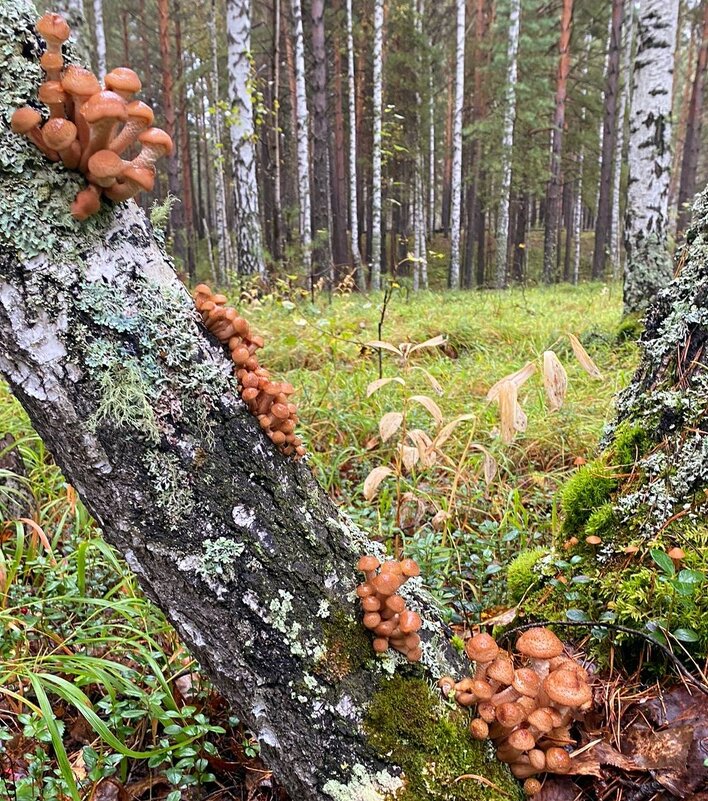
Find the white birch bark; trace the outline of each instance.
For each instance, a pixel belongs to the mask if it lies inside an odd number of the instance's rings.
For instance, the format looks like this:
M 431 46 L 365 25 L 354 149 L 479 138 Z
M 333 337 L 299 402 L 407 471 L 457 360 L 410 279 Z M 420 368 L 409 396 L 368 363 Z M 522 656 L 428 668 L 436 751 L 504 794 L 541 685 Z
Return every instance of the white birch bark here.
M 496 241 L 496 288 L 503 288 L 507 284 L 508 243 L 512 162 L 513 138 L 516 109 L 517 60 L 518 54 L 520 22 L 520 0 L 512 0 L 511 4 L 508 36 L 506 90 L 503 126 L 502 151 L 502 178 L 500 190 L 500 199 Z
M 631 74 L 632 66 L 631 57 L 633 45 L 634 27 L 634 2 L 627 2 L 625 10 L 625 18 L 624 31 L 625 39 L 622 57 L 622 72 L 623 86 L 620 94 L 617 120 L 611 215 L 610 248 L 610 262 L 615 280 L 619 278 L 621 271 L 621 237 L 620 214 L 620 197 L 622 166 L 622 158 L 625 141 L 625 117 L 631 91 Z
M 579 283 L 583 210 L 583 173 L 585 162 L 585 154 L 584 143 L 581 138 L 577 161 L 577 175 L 575 195 L 573 209 L 573 241 L 574 245 L 573 264 L 571 279 L 572 284 L 576 285 Z M 592 35 L 587 33 L 584 40 L 584 61 L 582 73 L 583 79 L 581 118 L 581 129 L 584 129 L 587 113 L 586 101 L 587 97 L 587 78 L 592 40 Z
M 449 275 L 449 285 L 453 290 L 460 287 L 460 245 L 461 223 L 462 169 L 462 133 L 464 90 L 465 17 L 465 0 L 456 0 L 456 52 L 455 99 L 453 122 L 452 151 L 451 199 L 450 227 L 451 233 L 451 249 Z
M 381 254 L 382 250 L 381 233 L 382 209 L 382 125 L 383 103 L 383 44 L 384 0 L 375 0 L 374 17 L 373 66 L 373 136 L 372 159 L 372 204 L 371 259 L 371 290 L 381 289 Z
M 304 43 L 301 0 L 291 0 L 292 21 L 295 50 L 297 143 L 297 156 L 298 188 L 300 207 L 299 215 L 303 265 L 309 276 L 311 271 L 312 255 L 311 212 L 309 138 L 309 116 L 307 103 L 305 76 Z
M 672 264 L 667 248 L 668 203 L 671 161 L 671 134 L 672 80 L 679 0 L 642 0 L 637 27 L 637 51 L 634 64 L 629 133 L 629 177 L 625 235 L 624 306 L 627 313 L 637 312 L 643 309 L 660 288 L 672 278 Z
M 256 170 L 254 118 L 251 90 L 251 0 L 228 0 L 226 8 L 227 22 L 229 100 L 231 105 L 230 124 L 230 134 L 235 187 L 235 233 L 239 274 L 265 274 L 259 210 L 259 197 Z
M 230 281 L 230 273 L 232 264 L 231 241 L 228 230 L 226 193 L 224 169 L 224 153 L 222 139 L 222 127 L 219 88 L 218 43 L 216 24 L 216 1 L 212 0 L 211 5 L 211 12 L 208 18 L 209 37 L 212 47 L 211 83 L 213 98 L 213 105 L 210 111 L 212 143 L 212 156 L 214 160 L 215 194 L 215 225 L 217 237 L 218 261 L 218 278 L 220 284 L 227 285 Z
M 103 4 L 102 0 L 93 0 L 94 16 L 94 24 L 96 47 L 96 53 L 98 77 L 101 81 L 105 78 L 106 72 L 106 43 L 103 16 Z
M 413 286 L 414 290 L 427 287 L 426 201 L 424 190 L 425 159 L 422 132 L 423 117 L 422 113 L 423 101 L 419 88 L 416 92 L 417 128 L 417 141 L 415 159 L 414 182 L 414 206 L 413 227 L 414 249 L 414 277 Z M 420 41 L 423 34 L 423 21 L 425 14 L 425 5 L 424 0 L 415 0 L 415 16 L 414 20 L 416 33 Z M 419 70 L 423 69 L 422 59 L 417 60 Z
M 366 276 L 363 266 L 359 243 L 357 181 L 357 162 L 356 133 L 357 129 L 356 112 L 355 64 L 354 53 L 352 0 L 346 0 L 347 63 L 348 93 L 349 147 L 349 201 L 351 250 L 357 288 L 361 291 L 366 291 Z

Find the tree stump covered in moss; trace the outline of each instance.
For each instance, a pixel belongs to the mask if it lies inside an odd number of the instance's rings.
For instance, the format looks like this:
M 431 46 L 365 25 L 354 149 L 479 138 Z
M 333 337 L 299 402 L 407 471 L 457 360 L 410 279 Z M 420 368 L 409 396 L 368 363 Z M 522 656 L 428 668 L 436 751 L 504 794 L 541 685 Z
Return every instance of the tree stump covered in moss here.
M 708 401 L 708 189 L 697 198 L 693 224 L 676 259 L 676 278 L 661 292 L 648 312 L 640 342 L 641 362 L 629 386 L 618 397 L 616 418 L 607 430 L 599 457 L 579 469 L 566 483 L 560 494 L 562 529 L 555 550 L 532 560 L 524 554 L 510 568 L 509 575 L 516 597 L 532 615 L 554 619 L 591 620 L 628 626 L 664 643 L 675 638 L 696 655 L 708 655 Z M 677 545 L 685 552 L 682 560 L 672 560 L 668 552 Z
M 280 454 L 238 397 L 229 360 L 217 341 L 206 334 L 189 296 L 155 241 L 150 225 L 134 203 L 116 206 L 106 201 L 100 213 L 81 224 L 70 218 L 69 206 L 84 178 L 46 160 L 28 141 L 9 131 L 12 110 L 34 98 L 40 81 L 39 42 L 32 29 L 37 13 L 27 0 L 0 3 L 0 337 L 0 369 L 47 445 L 112 544 L 120 550 L 150 598 L 160 605 L 202 666 L 258 738 L 264 759 L 297 801 L 383 801 L 409 786 L 423 787 L 414 771 L 427 769 L 424 753 L 409 759 L 404 741 L 394 755 L 380 747 L 379 730 L 366 710 L 390 677 L 421 692 L 425 681 L 464 669 L 418 579 L 405 585 L 406 604 L 424 617 L 422 662 L 411 666 L 399 654 L 375 658 L 355 604 L 356 562 L 360 554 L 377 548 L 329 501 L 306 467 Z M 509 774 L 486 757 L 486 745 L 473 742 L 459 731 L 450 742 L 449 763 L 474 772 L 493 771 L 498 792 L 481 785 L 448 784 L 445 798 L 509 798 L 519 791 Z M 443 726 L 449 711 L 429 690 L 426 704 Z M 416 799 L 437 798 L 418 789 Z

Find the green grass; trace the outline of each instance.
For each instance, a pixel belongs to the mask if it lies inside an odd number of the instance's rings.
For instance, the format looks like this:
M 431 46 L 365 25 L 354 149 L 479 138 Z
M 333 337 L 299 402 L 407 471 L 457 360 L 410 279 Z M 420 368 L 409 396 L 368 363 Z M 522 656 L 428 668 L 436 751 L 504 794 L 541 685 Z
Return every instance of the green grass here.
M 315 472 L 332 496 L 392 550 L 401 547 L 420 560 L 432 590 L 445 602 L 451 621 L 472 623 L 505 601 L 504 567 L 520 550 L 548 543 L 557 527 L 556 490 L 577 459 L 591 459 L 605 421 L 612 413 L 612 397 L 628 380 L 637 357 L 634 344 L 615 340 L 621 314 L 620 290 L 613 285 L 585 284 L 524 291 L 411 294 L 402 287 L 393 292 L 381 338 L 394 344 L 419 342 L 443 334 L 445 346 L 417 351 L 406 363 L 389 351 L 382 355 L 383 376 L 402 376 L 407 384 L 391 383 L 367 399 L 367 385 L 379 376 L 378 352 L 365 344 L 377 338 L 381 296 L 318 297 L 316 308 L 295 289 L 263 297 L 243 309 L 266 341 L 261 361 L 274 373 L 297 386 L 303 433 Z M 211 791 L 234 780 L 214 764 L 246 764 L 253 754 L 249 737 L 228 714 L 215 692 L 200 676 L 161 613 L 143 598 L 124 564 L 102 540 L 97 529 L 32 430 L 22 410 L 4 389 L 0 389 L 0 433 L 13 432 L 29 473 L 20 486 L 32 490 L 31 518 L 6 521 L 0 542 L 0 798 L 5 788 L 20 801 L 84 800 L 104 776 L 129 784 L 160 777 L 162 794 L 198 785 Z M 498 408 L 484 399 L 493 383 L 532 360 L 539 363 L 545 349 L 554 349 L 568 372 L 567 400 L 559 412 L 549 413 L 539 372 L 520 389 L 519 402 L 528 416 L 528 429 L 507 446 L 500 441 Z M 434 465 L 403 470 L 396 447 L 402 433 L 416 428 L 434 438 L 444 424 L 466 414 L 439 451 Z M 579 367 L 565 334 L 577 334 L 603 374 L 603 381 L 594 380 Z M 363 498 L 363 482 L 372 467 L 390 465 L 397 474 L 384 480 L 372 502 Z M 386 443 L 379 441 L 378 422 L 384 412 L 405 411 L 405 426 Z M 441 409 L 442 425 L 419 403 L 409 399 L 416 395 L 429 395 Z M 0 492 L 0 518 L 8 517 L 4 510 L 13 495 Z M 485 463 L 498 468 L 490 482 L 485 481 Z M 437 395 L 424 369 L 443 387 Z

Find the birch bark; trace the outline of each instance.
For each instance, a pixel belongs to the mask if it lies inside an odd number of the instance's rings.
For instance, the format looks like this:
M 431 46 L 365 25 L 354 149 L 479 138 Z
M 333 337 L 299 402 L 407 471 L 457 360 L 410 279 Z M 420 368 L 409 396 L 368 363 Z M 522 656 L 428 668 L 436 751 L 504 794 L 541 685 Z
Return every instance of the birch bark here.
M 228 78 L 230 109 L 230 135 L 235 188 L 234 217 L 238 270 L 240 274 L 265 274 L 265 267 L 259 210 L 259 197 L 256 170 L 255 144 L 256 139 L 251 88 L 252 72 L 251 37 L 251 0 L 228 0 L 226 7 L 228 55 Z
M 634 66 L 628 154 L 629 177 L 625 235 L 626 260 L 624 274 L 624 308 L 627 313 L 640 312 L 660 289 L 672 278 L 672 265 L 667 246 L 668 204 L 671 158 L 671 134 L 672 78 L 678 14 L 678 0 L 643 0 L 638 16 L 637 49 Z
M 310 166 L 309 141 L 309 115 L 308 111 L 305 78 L 305 65 L 301 0 L 291 0 L 291 12 L 294 42 L 294 65 L 296 89 L 295 99 L 298 189 L 300 209 L 300 230 L 303 265 L 312 280 L 312 236 L 310 180 L 309 170 Z
M 456 0 L 455 99 L 454 103 L 452 143 L 450 234 L 451 250 L 448 283 L 450 288 L 457 289 L 460 285 L 460 257 L 462 178 L 462 133 L 464 94 L 465 27 L 465 15 L 466 5 L 465 0 Z
M 101 81 L 105 78 L 106 72 L 106 47 L 105 32 L 103 16 L 103 4 L 102 0 L 93 0 L 94 18 L 94 26 L 96 46 L 96 50 L 97 68 L 98 76 Z
M 359 238 L 358 213 L 358 190 L 356 133 L 357 127 L 354 47 L 352 0 L 346 0 L 347 69 L 348 96 L 349 148 L 349 207 L 351 247 L 352 258 L 357 286 L 360 291 L 366 291 L 366 277 L 362 262 Z
M 507 281 L 508 249 L 509 219 L 514 125 L 516 113 L 516 96 L 517 66 L 520 26 L 520 0 L 511 0 L 507 50 L 507 71 L 502 146 L 502 177 L 500 191 L 500 201 L 496 241 L 496 288 L 505 288 Z
M 370 282 L 372 290 L 381 290 L 381 269 L 382 247 L 381 231 L 382 215 L 382 126 L 383 104 L 383 46 L 384 0 L 375 0 L 374 15 L 373 70 L 372 86 L 373 102 L 373 136 L 372 159 L 372 219 L 370 235 L 371 239 L 371 259 Z

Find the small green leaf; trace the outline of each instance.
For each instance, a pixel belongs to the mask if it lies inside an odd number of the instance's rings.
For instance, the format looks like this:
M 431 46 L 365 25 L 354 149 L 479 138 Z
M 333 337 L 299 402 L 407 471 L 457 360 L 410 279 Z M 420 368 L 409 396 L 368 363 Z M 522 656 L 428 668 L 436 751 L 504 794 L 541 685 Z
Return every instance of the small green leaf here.
M 684 569 L 679 572 L 677 578 L 679 582 L 689 584 L 699 584 L 704 582 L 706 578 L 705 574 L 699 571 L 690 569 Z
M 679 640 L 683 642 L 696 642 L 699 640 L 699 636 L 696 632 L 691 629 L 683 628 L 678 628 L 672 632 L 674 637 Z
M 589 620 L 588 616 L 583 610 L 575 608 L 570 609 L 566 610 L 566 618 L 573 622 L 584 622 Z
M 675 576 L 675 568 L 673 562 L 666 552 L 658 549 L 652 549 L 650 552 L 653 560 L 668 576 Z

